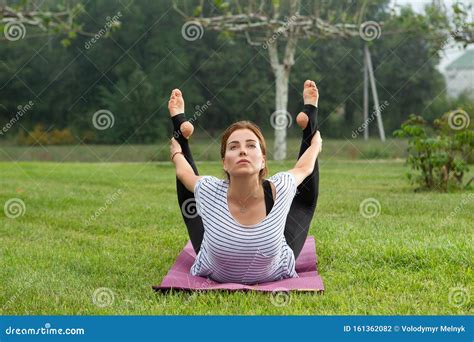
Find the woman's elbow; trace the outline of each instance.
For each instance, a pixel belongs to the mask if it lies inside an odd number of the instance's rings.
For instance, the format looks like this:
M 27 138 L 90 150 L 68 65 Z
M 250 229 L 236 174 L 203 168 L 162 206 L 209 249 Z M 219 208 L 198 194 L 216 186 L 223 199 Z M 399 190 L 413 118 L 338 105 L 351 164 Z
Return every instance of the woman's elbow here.
M 311 175 L 314 169 L 313 167 L 308 166 L 304 166 L 299 168 L 300 170 L 300 174 L 302 178 L 302 179 L 306 179 L 307 177 Z
M 314 166 L 311 166 L 307 168 L 306 171 L 306 175 L 308 176 L 312 174 L 314 170 Z
M 183 179 L 184 177 L 183 172 L 181 172 L 177 170 L 176 171 L 176 177 L 179 181 L 183 183 Z

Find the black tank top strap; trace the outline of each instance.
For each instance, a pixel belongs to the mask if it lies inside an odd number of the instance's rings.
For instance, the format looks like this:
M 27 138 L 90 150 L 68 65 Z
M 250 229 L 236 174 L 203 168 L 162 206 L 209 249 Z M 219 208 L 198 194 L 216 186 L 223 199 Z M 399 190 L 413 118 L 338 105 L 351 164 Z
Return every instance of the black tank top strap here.
M 269 181 L 268 180 L 264 180 L 263 185 L 265 197 L 266 211 L 267 216 L 270 212 L 274 204 L 273 194 L 272 193 L 272 189 Z

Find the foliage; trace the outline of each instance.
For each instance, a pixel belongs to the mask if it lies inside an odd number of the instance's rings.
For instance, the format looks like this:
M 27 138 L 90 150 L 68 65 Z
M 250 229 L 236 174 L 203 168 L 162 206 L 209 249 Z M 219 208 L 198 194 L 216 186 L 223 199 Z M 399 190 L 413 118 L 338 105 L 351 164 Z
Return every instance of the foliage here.
M 0 45 L 0 77 L 2 81 L 0 95 L 0 128 L 13 117 L 17 107 L 31 100 L 35 102 L 34 109 L 22 116 L 21 121 L 2 137 L 13 140 L 21 128 L 32 131 L 39 122 L 52 129 L 69 128 L 78 141 L 97 143 L 147 143 L 161 141 L 169 137 L 170 126 L 167 117 L 167 102 L 171 89 L 178 87 L 184 92 L 187 116 L 192 117 L 197 109 L 209 101 L 212 105 L 195 120 L 196 134 L 214 137 L 231 122 L 243 119 L 254 120 L 264 131 L 271 131 L 270 117 L 274 110 L 274 79 L 268 60 L 268 52 L 261 47 L 249 47 L 246 40 L 236 37 L 231 40 L 207 29 L 199 40 L 187 41 L 182 37 L 183 19 L 171 6 L 171 1 L 140 1 L 124 3 L 108 0 L 85 2 L 75 21 L 82 31 L 67 36 L 67 47 L 63 47 L 64 34 L 43 36 L 41 28 L 27 27 L 25 38 L 17 41 L 3 41 Z M 384 22 L 380 39 L 369 42 L 381 101 L 388 101 L 389 105 L 382 114 L 387 133 L 397 129 L 410 112 L 422 113 L 432 103 L 434 95 L 442 92 L 445 86 L 442 76 L 436 68 L 438 57 L 432 49 L 440 46 L 438 41 L 432 42 L 429 30 L 439 24 L 441 19 L 432 10 L 425 18 L 406 8 L 395 14 L 389 10 L 386 0 L 369 1 L 363 19 Z M 363 122 L 362 105 L 362 48 L 365 41 L 357 38 L 330 40 L 302 39 L 299 43 L 290 80 L 288 110 L 294 117 L 301 109 L 301 85 L 306 78 L 316 79 L 320 91 L 320 123 L 326 137 L 340 138 L 350 136 L 350 132 Z M 115 126 L 106 130 L 96 130 L 92 124 L 93 114 L 102 109 L 111 111 L 115 117 Z M 119 11 L 121 29 L 109 32 L 93 42 L 90 36 L 81 32 L 99 33 Z M 320 14 L 331 17 L 338 13 L 338 2 L 328 2 Z M 40 7 L 45 11 L 57 9 L 55 1 L 45 1 Z M 299 131 L 294 122 L 288 135 L 297 135 Z M 191 9 L 200 2 L 189 0 Z M 372 136 L 376 125 L 370 125 Z M 349 0 L 344 7 L 351 8 Z
M 59 129 L 54 129 L 50 131 L 45 130 L 44 126 L 42 124 L 38 124 L 29 132 L 25 132 L 24 130 L 20 130 L 18 136 L 18 143 L 21 145 L 27 145 L 34 146 L 39 145 L 43 146 L 50 145 L 69 145 L 74 144 L 76 140 L 71 131 L 67 128 L 61 130 Z
M 470 128 L 468 115 L 462 126 L 454 126 L 458 123 L 454 113 L 466 113 L 459 110 L 446 113 L 439 119 L 435 120 L 433 127 L 428 127 L 426 122 L 422 117 L 411 114 L 408 120 L 403 123 L 400 129 L 393 133 L 398 137 L 409 137 L 408 148 L 409 155 L 406 162 L 418 173 L 409 173 L 408 178 L 414 184 L 420 185 L 418 189 L 445 191 L 464 188 L 463 178 L 468 170 L 468 158 L 472 154 L 474 145 L 474 131 Z

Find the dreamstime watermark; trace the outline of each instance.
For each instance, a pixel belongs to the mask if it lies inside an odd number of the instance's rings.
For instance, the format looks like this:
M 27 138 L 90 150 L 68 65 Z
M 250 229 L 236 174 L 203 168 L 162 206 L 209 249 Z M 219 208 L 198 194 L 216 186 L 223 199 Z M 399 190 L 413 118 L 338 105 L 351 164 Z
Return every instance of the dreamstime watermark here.
M 18 111 L 16 112 L 15 116 L 10 119 L 2 128 L 0 131 L 0 135 L 2 135 L 6 134 L 8 130 L 16 124 L 25 113 L 26 113 L 33 108 L 32 107 L 36 104 L 34 102 L 30 100 L 29 102 L 24 105 L 20 105 L 17 107 Z
M 113 304 L 115 300 L 115 295 L 113 291 L 109 288 L 103 287 L 99 288 L 97 288 L 94 292 L 92 296 L 92 302 L 97 306 L 101 308 L 110 307 L 108 306 L 114 305 Z
M 203 34 L 204 34 L 204 30 L 200 22 L 198 21 L 188 21 L 182 26 L 181 33 L 184 39 L 188 41 L 194 41 L 202 38 Z
M 278 130 L 283 129 L 289 128 L 292 124 L 293 120 L 291 115 L 288 111 L 284 110 L 278 110 L 274 112 L 273 112 L 270 117 L 270 123 L 273 128 Z
M 373 21 L 367 21 L 363 23 L 362 23 L 359 28 L 359 34 L 362 39 L 366 41 L 372 41 L 372 40 L 380 38 L 381 34 L 381 30 L 382 31 L 380 26 L 377 22 Z
M 45 323 L 44 327 L 36 328 L 17 328 L 10 326 L 5 329 L 5 334 L 8 335 L 85 335 L 85 329 L 81 328 L 52 328 L 51 323 Z
M 452 130 L 461 130 L 466 128 L 469 127 L 470 123 L 470 118 L 469 114 L 465 111 L 461 109 L 458 109 L 453 111 L 448 114 L 448 123 Z
M 104 109 L 102 109 L 97 111 L 93 114 L 92 121 L 94 127 L 99 130 L 104 130 L 113 127 L 115 121 L 115 117 L 111 111 Z
M 26 34 L 26 29 L 23 23 L 19 21 L 15 20 L 10 20 L 5 24 L 4 29 L 4 35 L 7 40 L 12 41 L 16 41 L 24 38 Z
M 280 307 L 286 306 L 290 304 L 291 300 L 291 296 L 289 291 L 287 288 L 281 287 L 276 287 L 272 292 L 270 298 L 271 303 L 275 306 Z
M 352 131 L 352 138 L 356 139 L 355 138 L 366 129 L 366 128 L 377 116 L 377 111 L 378 110 L 374 109 L 370 116 L 365 120 L 363 124 L 358 127 L 357 129 Z M 389 106 L 389 102 L 388 101 L 384 101 L 379 107 L 380 112 L 382 112 Z
M 373 198 L 365 198 L 360 204 L 359 210 L 361 215 L 365 218 L 369 218 L 367 219 L 373 218 L 379 215 L 381 211 L 381 205 L 379 201 L 377 199 Z
M 22 199 L 16 198 L 11 198 L 5 203 L 4 208 L 4 212 L 7 217 L 13 219 L 15 219 L 19 217 L 24 215 L 26 211 L 26 206 Z
M 454 287 L 450 289 L 448 296 L 448 302 L 452 305 L 456 307 L 460 307 L 468 303 L 470 298 L 469 292 L 467 288 L 461 287 Z
M 103 28 L 98 31 L 95 35 L 84 44 L 85 49 L 87 50 L 91 48 L 98 40 L 108 33 L 111 29 L 120 27 L 121 23 L 119 19 L 122 17 L 122 13 L 118 10 L 117 14 L 112 17 L 112 18 L 108 16 L 106 18 L 106 22 Z
M 85 223 L 87 227 L 88 226 L 105 212 L 110 205 L 118 199 L 121 194 L 122 196 L 122 189 L 119 189 L 111 195 L 108 195 L 106 200 L 103 206 L 96 210 L 95 213 L 88 218 Z
M 440 45 L 437 51 L 445 49 L 449 42 L 451 38 L 454 39 L 458 36 L 459 36 L 461 32 L 464 32 L 468 25 L 468 23 L 464 23 L 461 27 L 456 29 L 455 31 L 451 31 L 450 34 L 449 38 L 445 39 Z
M 286 32 L 291 26 L 295 21 L 297 17 L 298 16 L 294 15 L 290 18 L 286 17 L 284 18 L 284 22 L 283 26 L 281 26 L 273 33 L 271 37 L 264 42 L 262 46 L 265 49 L 267 49 L 269 45 L 273 44 L 278 38 L 280 36 Z
M 28 279 L 18 287 L 14 295 L 10 297 L 8 301 L 2 306 L 2 310 L 4 311 L 8 309 L 16 300 L 17 298 L 21 296 L 24 291 L 32 285 L 35 281 L 35 279 Z
M 451 211 L 449 215 L 442 220 L 441 225 L 442 226 L 444 226 L 451 222 L 452 219 L 461 212 L 461 211 L 466 204 L 474 199 L 474 193 L 468 193 L 470 194 L 463 195 L 463 197 L 459 205 L 458 205 Z
M 190 198 L 186 200 L 185 200 L 181 206 L 181 211 L 184 217 L 191 219 L 196 217 L 199 215 L 197 211 L 196 202 L 194 198 Z
M 210 100 L 206 101 L 204 105 L 200 106 L 201 105 L 196 105 L 195 107 L 195 111 L 192 117 L 189 119 L 188 120 L 191 124 L 197 120 L 212 104 Z M 173 134 L 173 136 L 177 139 L 181 133 L 181 131 L 175 131 Z

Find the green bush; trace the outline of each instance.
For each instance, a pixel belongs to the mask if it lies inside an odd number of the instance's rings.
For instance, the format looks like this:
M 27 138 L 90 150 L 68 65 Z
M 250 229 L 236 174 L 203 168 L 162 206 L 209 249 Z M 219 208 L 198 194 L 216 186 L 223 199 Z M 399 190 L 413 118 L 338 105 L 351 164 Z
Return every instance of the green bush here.
M 420 185 L 416 190 L 426 189 L 427 190 L 448 191 L 452 189 L 462 189 L 471 183 L 463 184 L 463 178 L 468 170 L 468 161 L 472 157 L 474 142 L 474 133 L 471 127 L 469 114 L 459 109 L 444 114 L 440 119 L 436 119 L 433 126 L 428 126 L 426 121 L 420 116 L 410 115 L 408 120 L 403 123 L 400 129 L 394 132 L 395 137 L 409 137 L 407 162 L 416 173 L 408 173 L 408 177 L 412 184 Z
M 86 130 L 86 131 L 82 133 L 82 143 L 87 144 L 95 143 L 97 139 L 97 135 L 96 132 L 90 130 Z
M 48 143 L 48 133 L 44 130 L 44 126 L 41 124 L 37 124 L 33 129 L 33 130 L 28 133 L 26 133 L 21 130 L 20 129 L 19 139 L 19 143 L 22 144 L 33 146 L 34 145 L 47 145 Z
M 18 143 L 21 145 L 27 145 L 31 146 L 40 145 L 69 145 L 74 144 L 76 140 L 71 132 L 68 128 L 62 129 L 64 130 L 55 129 L 49 132 L 45 130 L 43 124 L 38 124 L 27 134 L 24 130 L 20 130 L 18 134 Z
M 70 130 L 66 128 L 62 130 L 55 129 L 53 130 L 49 133 L 49 144 L 54 145 L 69 145 L 75 143 L 75 139 Z

